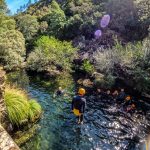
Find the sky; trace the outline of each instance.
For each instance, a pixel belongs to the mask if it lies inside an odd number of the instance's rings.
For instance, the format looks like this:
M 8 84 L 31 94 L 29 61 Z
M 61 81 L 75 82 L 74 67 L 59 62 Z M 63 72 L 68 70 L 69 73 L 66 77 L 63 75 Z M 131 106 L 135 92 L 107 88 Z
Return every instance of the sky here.
M 14 15 L 14 13 L 15 13 L 18 8 L 22 5 L 27 3 L 29 1 L 27 0 L 6 0 L 6 4 L 7 2 L 8 7 Z M 33 1 L 34 0 L 32 0 L 32 1 Z

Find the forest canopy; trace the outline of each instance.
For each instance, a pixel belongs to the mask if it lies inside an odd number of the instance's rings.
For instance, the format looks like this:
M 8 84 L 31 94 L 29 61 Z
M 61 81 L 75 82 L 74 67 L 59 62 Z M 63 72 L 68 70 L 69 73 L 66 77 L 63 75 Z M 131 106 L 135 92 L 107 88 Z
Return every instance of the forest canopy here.
M 6 69 L 10 70 L 15 68 L 24 66 L 26 69 L 39 72 L 47 72 L 54 75 L 67 71 L 75 70 L 85 71 L 89 76 L 95 71 L 103 75 L 105 78 L 101 79 L 105 82 L 108 76 L 115 81 L 118 77 L 124 80 L 127 76 L 132 82 L 131 86 L 135 85 L 138 90 L 141 91 L 139 87 L 140 84 L 146 88 L 142 88 L 148 91 L 149 77 L 149 53 L 150 49 L 149 42 L 149 27 L 150 21 L 149 0 L 128 0 L 124 1 L 112 0 L 66 0 L 62 1 L 58 0 L 42 0 L 33 4 L 28 4 L 27 9 L 23 10 L 12 16 L 8 16 L 8 9 L 4 0 L 0 0 L 0 62 Z M 105 15 L 109 17 L 110 20 L 105 27 L 101 27 L 101 20 Z

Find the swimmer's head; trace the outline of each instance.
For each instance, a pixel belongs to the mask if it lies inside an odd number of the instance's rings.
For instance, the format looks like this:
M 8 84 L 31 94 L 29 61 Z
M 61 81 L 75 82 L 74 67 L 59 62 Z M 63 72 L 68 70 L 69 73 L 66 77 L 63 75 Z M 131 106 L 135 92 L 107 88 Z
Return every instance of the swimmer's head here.
M 121 92 L 124 92 L 124 90 L 125 89 L 121 88 Z
M 57 88 L 60 90 L 62 90 L 62 87 Z
M 101 92 L 101 88 L 100 90 L 98 87 L 97 92 Z
M 106 94 L 107 93 L 109 95 L 111 93 L 110 90 L 107 90 Z

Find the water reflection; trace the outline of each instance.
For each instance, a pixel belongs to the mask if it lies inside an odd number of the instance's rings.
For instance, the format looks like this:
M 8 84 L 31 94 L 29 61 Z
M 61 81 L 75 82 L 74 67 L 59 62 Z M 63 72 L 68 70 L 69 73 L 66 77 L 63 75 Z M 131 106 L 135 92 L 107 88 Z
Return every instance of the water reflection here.
M 33 138 L 24 145 L 22 147 L 23 150 L 140 150 L 141 148 L 147 133 L 149 132 L 150 122 L 149 115 L 150 113 L 149 108 L 149 104 L 142 101 L 138 102 L 139 106 L 137 111 L 133 114 L 128 114 L 121 109 L 121 105 L 119 108 L 116 104 L 109 101 L 101 101 L 92 96 L 87 96 L 87 107 L 85 115 L 85 123 L 82 125 L 77 125 L 75 116 L 70 113 L 70 105 L 71 97 L 65 98 L 65 101 L 62 97 L 53 99 L 53 93 L 56 87 L 63 84 L 65 80 L 67 84 L 68 85 L 64 85 L 69 93 L 74 89 L 74 85 L 72 80 L 68 79 L 64 80 L 64 75 L 61 81 L 61 78 L 55 80 L 45 81 L 38 77 L 29 77 L 29 81 L 30 81 L 27 85 L 28 92 L 30 96 L 38 100 L 41 105 L 42 105 L 44 112 L 43 116 L 39 123 L 41 127 Z M 146 113 L 142 113 L 144 109 Z

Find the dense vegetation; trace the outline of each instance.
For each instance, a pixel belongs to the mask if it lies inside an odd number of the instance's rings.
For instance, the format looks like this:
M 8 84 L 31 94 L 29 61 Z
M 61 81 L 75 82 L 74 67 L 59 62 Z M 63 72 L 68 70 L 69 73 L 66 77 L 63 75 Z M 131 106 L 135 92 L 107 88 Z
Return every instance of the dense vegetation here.
M 14 88 L 7 87 L 5 90 L 4 100 L 5 100 L 6 107 L 8 112 L 8 116 L 10 121 L 13 125 L 17 125 L 17 126 L 25 124 L 29 122 L 33 122 L 37 119 L 38 119 L 41 114 L 41 112 L 42 110 L 40 105 L 34 100 L 29 100 L 25 92 L 22 91 L 18 89 Z
M 123 1 L 113 0 L 63 0 L 64 1 L 56 0 L 42 0 L 32 5 L 30 5 L 26 11 L 11 17 L 7 15 L 7 8 L 4 0 L 1 0 L 0 7 L 0 62 L 6 69 L 11 70 L 15 68 L 24 66 L 29 70 L 40 72 L 47 72 L 50 74 L 55 75 L 66 72 L 70 72 L 73 67 L 77 70 L 85 71 L 88 75 L 92 75 L 94 71 L 99 75 L 95 77 L 95 82 L 97 86 L 110 87 L 114 84 L 116 79 L 120 79 L 130 86 L 141 92 L 148 92 L 150 80 L 149 64 L 150 50 L 148 30 L 150 22 L 149 0 L 127 0 Z M 101 28 L 99 24 L 100 20 L 104 14 L 110 14 L 111 19 L 110 23 L 106 29 Z M 102 29 L 102 35 L 99 39 L 95 39 L 94 32 L 98 29 Z
M 52 37 L 44 36 L 40 37 L 35 43 L 35 48 L 29 55 L 27 60 L 28 66 L 30 70 L 43 71 L 47 71 L 52 72 L 56 70 L 70 70 L 71 68 L 71 66 L 70 65 L 74 57 L 74 53 L 76 49 L 72 47 L 71 43 L 67 42 L 66 41 L 62 42 Z

